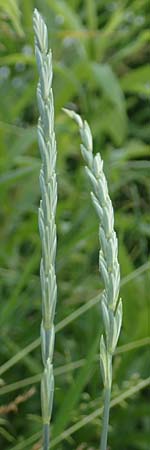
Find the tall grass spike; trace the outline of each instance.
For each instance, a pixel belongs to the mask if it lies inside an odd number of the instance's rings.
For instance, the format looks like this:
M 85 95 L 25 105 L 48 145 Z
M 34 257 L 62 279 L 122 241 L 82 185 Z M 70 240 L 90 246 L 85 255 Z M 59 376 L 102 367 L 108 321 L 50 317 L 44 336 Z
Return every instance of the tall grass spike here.
M 81 152 L 86 164 L 85 169 L 92 186 L 91 198 L 100 222 L 99 229 L 100 252 L 99 253 L 99 268 L 104 284 L 104 290 L 101 299 L 101 305 L 104 329 L 104 333 L 101 337 L 100 342 L 100 363 L 101 371 L 104 387 L 104 406 L 102 428 L 100 450 L 107 450 L 107 442 L 109 413 L 112 379 L 112 358 L 116 348 L 120 332 L 122 321 L 122 302 L 119 298 L 120 282 L 120 267 L 118 261 L 118 243 L 116 233 L 114 229 L 114 213 L 112 203 L 108 191 L 107 181 L 103 169 L 103 161 L 99 152 L 94 157 L 93 150 L 93 143 L 91 131 L 87 122 L 82 120 L 80 116 L 73 111 L 64 109 L 67 114 L 76 121 L 79 127 L 82 142 L 81 147 Z
M 56 244 L 56 228 L 55 219 L 57 200 L 56 162 L 56 144 L 54 126 L 54 110 L 52 86 L 52 55 L 51 50 L 48 50 L 48 35 L 47 28 L 39 12 L 35 8 L 33 16 L 33 23 L 35 38 L 35 54 L 39 76 L 39 80 L 37 90 L 37 97 L 39 113 L 40 115 L 37 128 L 38 134 L 38 140 L 42 163 L 40 174 L 40 182 L 41 198 L 39 210 L 39 226 L 42 248 L 42 256 L 41 260 L 40 273 L 42 296 L 42 312 L 41 335 L 42 356 L 44 367 L 44 371 L 41 382 L 41 404 L 43 424 L 43 449 L 48 450 L 50 443 L 50 431 L 49 433 L 53 402 L 54 385 L 53 364 L 54 338 L 55 340 L 54 320 L 57 296 L 57 290 L 55 270 Z

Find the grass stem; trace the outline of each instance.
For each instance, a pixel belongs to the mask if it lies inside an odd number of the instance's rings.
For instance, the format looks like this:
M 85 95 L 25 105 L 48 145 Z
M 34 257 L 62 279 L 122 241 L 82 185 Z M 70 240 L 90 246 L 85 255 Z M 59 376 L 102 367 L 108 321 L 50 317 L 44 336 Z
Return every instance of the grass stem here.
M 107 446 L 108 427 L 109 421 L 109 414 L 110 406 L 111 388 L 106 387 L 104 390 L 104 408 L 103 412 L 102 427 L 101 442 L 100 446 L 100 450 L 106 450 Z
M 43 444 L 44 442 L 43 450 L 49 450 L 50 433 L 50 431 L 49 424 L 44 424 L 43 429 Z

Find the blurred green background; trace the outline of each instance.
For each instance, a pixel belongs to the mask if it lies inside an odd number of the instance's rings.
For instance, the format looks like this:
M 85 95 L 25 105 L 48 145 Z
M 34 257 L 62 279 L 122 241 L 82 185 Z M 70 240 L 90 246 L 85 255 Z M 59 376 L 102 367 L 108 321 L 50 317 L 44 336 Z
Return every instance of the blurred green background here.
M 39 266 L 41 250 L 37 221 L 37 213 L 40 197 L 38 180 L 40 163 L 36 134 L 37 112 L 36 95 L 37 73 L 35 63 L 32 24 L 32 13 L 35 6 L 41 11 L 48 26 L 50 45 L 53 51 L 54 77 L 53 85 L 55 104 L 56 130 L 58 154 L 57 171 L 59 193 L 57 215 L 58 244 L 57 259 L 58 299 L 56 318 L 57 330 L 54 360 L 55 372 L 55 397 L 53 413 L 52 446 L 60 450 L 98 450 L 101 425 L 102 381 L 99 372 L 99 335 L 103 331 L 98 296 L 103 287 L 98 270 L 98 221 L 90 201 L 89 188 L 80 154 L 78 129 L 62 112 L 61 108 L 65 106 L 73 108 L 90 122 L 94 138 L 95 151 L 101 151 L 115 213 L 116 230 L 119 238 L 119 253 L 122 281 L 121 293 L 124 307 L 123 325 L 117 353 L 114 359 L 112 403 L 109 436 L 109 450 L 148 450 L 150 439 L 149 391 L 150 379 L 150 334 L 149 330 L 150 316 L 149 294 L 150 290 L 150 145 L 149 113 L 150 75 L 149 55 L 150 51 L 150 8 L 147 0 L 65 0 L 21 0 L 0 0 L 0 178 L 1 195 L 0 220 L 1 231 L 0 258 L 0 336 L 0 393 L 1 397 L 0 418 L 0 448 L 6 450 L 39 449 L 41 434 L 40 403 L 40 376 L 42 368 L 39 338 L 41 315 L 41 298 L 39 278 Z

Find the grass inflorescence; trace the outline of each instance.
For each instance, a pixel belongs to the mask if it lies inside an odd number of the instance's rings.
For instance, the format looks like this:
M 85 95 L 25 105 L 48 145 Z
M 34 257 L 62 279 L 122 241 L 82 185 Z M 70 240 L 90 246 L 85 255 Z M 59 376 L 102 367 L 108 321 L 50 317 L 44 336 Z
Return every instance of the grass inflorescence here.
M 41 383 L 41 401 L 43 425 L 43 449 L 48 450 L 49 446 L 49 426 L 51 418 L 53 402 L 54 385 L 53 362 L 54 341 L 55 337 L 54 320 L 57 296 L 57 290 L 55 270 L 56 244 L 56 228 L 55 219 L 57 200 L 56 161 L 56 144 L 54 128 L 54 110 L 52 86 L 52 55 L 48 48 L 48 37 L 47 28 L 41 16 L 35 8 L 33 19 L 33 23 L 35 36 L 35 52 L 39 76 L 39 81 L 37 89 L 37 94 L 38 106 L 40 115 L 38 123 L 38 140 L 42 161 L 42 165 L 40 173 L 40 178 L 41 200 L 39 210 L 39 227 L 42 246 L 42 256 L 40 270 L 42 297 L 42 313 L 41 334 L 42 356 L 44 367 L 44 371 Z
M 85 169 L 92 186 L 91 198 L 100 222 L 99 229 L 100 252 L 99 255 L 99 269 L 102 276 L 105 288 L 101 297 L 101 305 L 104 328 L 104 335 L 101 336 L 100 343 L 100 364 L 104 387 L 104 407 L 101 440 L 101 450 L 106 450 L 108 429 L 110 401 L 112 380 L 112 358 L 116 348 L 120 332 L 122 321 L 122 303 L 121 299 L 118 301 L 120 286 L 120 268 L 118 260 L 118 243 L 116 233 L 114 229 L 114 213 L 112 203 L 108 191 L 107 181 L 103 169 L 103 162 L 100 153 L 93 155 L 93 142 L 90 127 L 86 121 L 83 122 L 80 116 L 73 111 L 64 109 L 67 114 L 76 121 L 79 127 L 82 142 L 81 147 L 81 151 L 86 164 Z

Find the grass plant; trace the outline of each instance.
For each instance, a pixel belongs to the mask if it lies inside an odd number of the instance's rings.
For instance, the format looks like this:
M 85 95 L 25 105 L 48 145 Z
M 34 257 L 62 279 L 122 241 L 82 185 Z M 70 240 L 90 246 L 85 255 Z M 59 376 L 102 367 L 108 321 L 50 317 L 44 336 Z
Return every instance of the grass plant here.
M 55 337 L 54 320 L 57 296 L 57 290 L 55 270 L 56 244 L 56 228 L 55 219 L 57 200 L 56 162 L 56 144 L 54 128 L 54 110 L 52 86 L 52 57 L 51 50 L 48 51 L 48 35 L 45 23 L 39 12 L 35 8 L 33 18 L 33 22 L 35 37 L 35 53 L 39 75 L 39 81 L 37 89 L 37 94 L 38 106 L 40 115 L 38 123 L 38 140 L 42 161 L 42 165 L 40 173 L 40 180 L 41 198 L 39 212 L 39 227 L 42 246 L 42 256 L 40 269 L 40 273 L 42 296 L 42 312 L 41 335 L 42 356 L 44 367 L 44 371 L 41 383 L 41 400 L 43 427 L 43 450 L 48 450 L 50 438 L 49 435 L 49 427 L 52 413 L 54 386 L 53 361 L 54 341 Z
M 122 322 L 122 301 L 118 299 L 120 287 L 120 268 L 118 260 L 118 243 L 114 226 L 114 213 L 112 203 L 109 196 L 107 182 L 103 169 L 103 162 L 100 153 L 93 155 L 93 142 L 90 127 L 86 121 L 83 122 L 80 116 L 73 111 L 64 109 L 67 114 L 76 121 L 79 127 L 82 142 L 81 147 L 81 151 L 86 164 L 85 168 L 87 175 L 91 182 L 93 191 L 91 193 L 92 201 L 98 216 L 100 222 L 99 231 L 99 239 L 101 249 L 99 255 L 99 269 L 102 276 L 105 288 L 101 297 L 101 305 L 104 327 L 104 331 L 105 335 L 102 334 L 100 341 L 100 364 L 104 387 L 104 406 L 100 450 L 106 450 L 107 446 L 107 441 L 110 403 L 112 380 L 112 358 L 116 349 Z
M 58 239 L 56 272 L 59 289 L 59 301 L 56 308 L 55 325 L 56 336 L 54 366 L 55 386 L 54 419 L 50 425 L 51 436 L 50 443 L 52 448 L 63 450 L 97 450 L 99 439 L 103 408 L 103 382 L 99 372 L 99 353 L 98 344 L 83 381 L 83 367 L 86 363 L 88 348 L 89 354 L 94 344 L 95 336 L 103 333 L 103 323 L 100 319 L 100 291 L 104 289 L 102 277 L 98 277 L 98 220 L 89 199 L 88 185 L 79 148 L 79 137 L 73 120 L 68 131 L 68 119 L 62 112 L 63 106 L 79 111 L 82 117 L 88 119 L 94 138 L 94 155 L 100 149 L 109 186 L 109 191 L 115 213 L 115 226 L 119 240 L 119 260 L 121 271 L 120 293 L 123 300 L 123 326 L 113 362 L 113 378 L 111 398 L 111 423 L 109 429 L 109 441 L 113 450 L 149 450 L 150 434 L 149 403 L 149 386 L 150 304 L 149 300 L 150 284 L 150 216 L 149 212 L 150 198 L 150 137 L 148 97 L 150 92 L 149 81 L 149 18 L 147 0 L 132 0 L 124 2 L 120 0 L 69 0 L 21 0 L 6 1 L 0 0 L 0 186 L 1 190 L 0 227 L 1 238 L 0 253 L 0 404 L 7 407 L 19 395 L 24 396 L 32 385 L 37 390 L 33 396 L 18 406 L 18 411 L 0 416 L 0 450 L 39 450 L 42 441 L 40 383 L 43 367 L 40 350 L 39 324 L 41 320 L 41 295 L 39 271 L 39 263 L 41 256 L 41 244 L 37 222 L 37 209 L 39 205 L 39 173 L 41 165 L 40 153 L 37 149 L 37 109 L 35 98 L 38 77 L 35 56 L 32 17 L 35 3 L 47 24 L 50 46 L 53 51 L 53 83 L 57 144 L 60 150 L 57 155 L 57 177 L 59 196 L 57 207 L 57 233 Z M 78 391 L 72 390 L 78 378 Z M 63 410 L 63 423 L 60 417 Z

